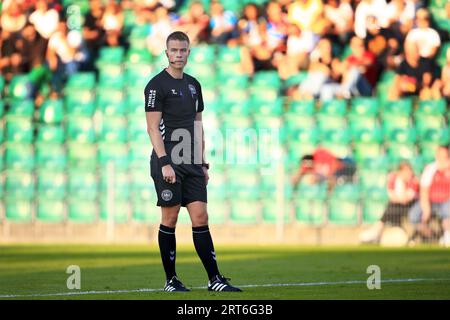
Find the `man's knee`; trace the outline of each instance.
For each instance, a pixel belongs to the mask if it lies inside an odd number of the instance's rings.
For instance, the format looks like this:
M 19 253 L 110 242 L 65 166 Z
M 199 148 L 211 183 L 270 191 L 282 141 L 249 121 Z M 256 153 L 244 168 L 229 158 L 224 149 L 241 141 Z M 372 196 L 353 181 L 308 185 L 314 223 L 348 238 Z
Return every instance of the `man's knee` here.
M 180 206 L 177 206 L 173 207 L 162 207 L 162 214 L 161 223 L 166 226 L 169 227 L 175 227 L 175 226 L 177 222 L 178 216 L 180 210 Z

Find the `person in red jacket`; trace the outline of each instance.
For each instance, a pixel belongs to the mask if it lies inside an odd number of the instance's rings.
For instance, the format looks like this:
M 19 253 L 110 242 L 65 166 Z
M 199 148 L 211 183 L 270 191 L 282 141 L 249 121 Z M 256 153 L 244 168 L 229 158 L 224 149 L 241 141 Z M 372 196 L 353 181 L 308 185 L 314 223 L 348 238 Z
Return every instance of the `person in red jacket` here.
M 450 244 L 450 149 L 450 145 L 443 145 L 438 147 L 435 157 L 435 161 L 425 167 L 420 183 L 420 201 L 412 207 L 409 213 L 410 221 L 416 226 L 416 230 L 424 236 L 429 237 L 433 234 L 428 224 L 433 213 L 437 215 L 441 220 L 444 233 L 439 243 L 449 248 Z

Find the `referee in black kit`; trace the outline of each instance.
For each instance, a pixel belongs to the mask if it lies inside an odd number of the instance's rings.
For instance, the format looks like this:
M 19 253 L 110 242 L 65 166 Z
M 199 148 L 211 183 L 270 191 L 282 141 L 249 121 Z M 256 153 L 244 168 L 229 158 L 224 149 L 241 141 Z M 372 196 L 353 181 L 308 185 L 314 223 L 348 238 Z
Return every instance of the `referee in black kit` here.
M 202 114 L 204 107 L 200 84 L 195 78 L 183 72 L 190 52 L 188 36 L 184 32 L 177 31 L 170 34 L 166 41 L 166 55 L 170 65 L 149 81 L 145 88 L 145 105 L 147 129 L 153 148 L 150 163 L 151 176 L 154 181 L 158 199 L 157 206 L 161 207 L 162 215 L 158 238 L 163 266 L 166 274 L 166 279 L 164 290 L 172 292 L 189 291 L 178 278 L 175 270 L 176 248 L 175 227 L 181 206 L 186 206 L 192 222 L 193 239 L 196 250 L 208 274 L 208 291 L 241 291 L 239 288 L 232 286 L 224 276 L 219 273 L 213 243 L 208 225 L 207 202 L 207 192 L 206 188 L 209 166 L 204 160 L 204 148 L 203 129 L 200 137 L 194 136 L 194 126 L 201 128 Z

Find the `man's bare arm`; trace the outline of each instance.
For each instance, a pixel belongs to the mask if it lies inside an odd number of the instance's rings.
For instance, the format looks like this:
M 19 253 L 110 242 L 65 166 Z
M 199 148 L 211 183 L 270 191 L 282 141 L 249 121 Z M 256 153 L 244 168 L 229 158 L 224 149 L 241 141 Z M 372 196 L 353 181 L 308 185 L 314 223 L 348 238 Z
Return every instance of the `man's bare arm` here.
M 153 147 L 158 158 L 162 157 L 162 156 L 166 155 L 166 152 L 163 140 L 159 128 L 160 123 L 162 116 L 162 112 L 146 112 L 147 131 L 151 141 Z

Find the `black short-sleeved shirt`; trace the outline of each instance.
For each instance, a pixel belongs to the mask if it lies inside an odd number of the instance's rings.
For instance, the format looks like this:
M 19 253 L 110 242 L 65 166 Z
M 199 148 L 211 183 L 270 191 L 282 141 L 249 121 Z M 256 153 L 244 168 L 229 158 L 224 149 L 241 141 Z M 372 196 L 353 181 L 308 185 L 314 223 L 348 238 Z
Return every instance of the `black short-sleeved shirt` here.
M 173 131 L 180 128 L 188 130 L 192 137 L 194 137 L 194 122 L 197 112 L 203 112 L 204 106 L 200 83 L 193 77 L 183 72 L 183 79 L 177 79 L 173 77 L 164 69 L 149 81 L 144 90 L 145 98 L 145 112 L 152 112 L 157 111 L 162 112 L 162 117 L 160 125 L 160 129 L 165 145 L 171 144 Z M 173 143 L 179 142 L 177 138 Z
M 428 59 L 420 58 L 418 65 L 415 67 L 409 65 L 406 59 L 400 64 L 398 68 L 397 73 L 402 76 L 407 76 L 401 81 L 407 81 L 410 85 L 411 89 L 409 93 L 414 95 L 418 94 L 422 86 L 422 78 L 424 73 L 431 73 L 434 79 L 436 74 L 436 69 L 434 64 Z

